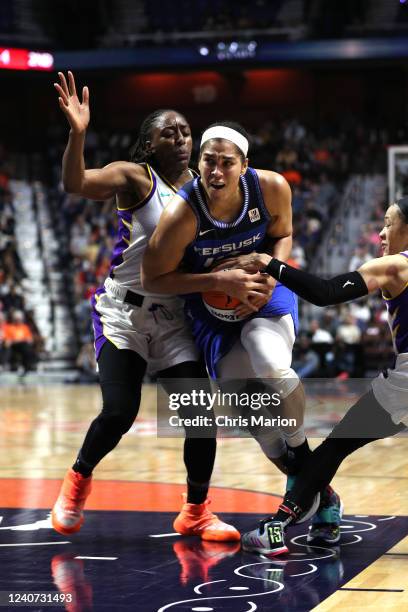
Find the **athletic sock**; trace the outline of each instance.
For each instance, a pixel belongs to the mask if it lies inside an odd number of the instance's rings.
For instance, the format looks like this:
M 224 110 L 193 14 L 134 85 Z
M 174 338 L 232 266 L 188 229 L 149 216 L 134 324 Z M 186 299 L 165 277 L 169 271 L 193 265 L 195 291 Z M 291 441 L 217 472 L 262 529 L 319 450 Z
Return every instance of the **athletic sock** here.
M 88 464 L 82 460 L 78 457 L 72 468 L 75 472 L 79 473 L 86 478 L 92 475 L 93 467 Z
M 209 487 L 209 483 L 196 483 L 192 482 L 187 478 L 187 503 L 198 504 L 202 504 L 206 500 L 208 492 Z
M 291 468 L 291 474 L 297 474 L 301 470 L 303 465 L 312 452 L 308 444 L 307 438 L 300 445 L 296 446 L 291 446 L 286 439 L 288 447 L 288 456 L 292 459 L 290 460 Z
M 302 512 L 302 510 L 299 506 L 289 499 L 287 494 L 274 517 L 274 520 L 278 521 L 284 524 L 285 527 L 289 526 L 291 523 L 295 522 Z

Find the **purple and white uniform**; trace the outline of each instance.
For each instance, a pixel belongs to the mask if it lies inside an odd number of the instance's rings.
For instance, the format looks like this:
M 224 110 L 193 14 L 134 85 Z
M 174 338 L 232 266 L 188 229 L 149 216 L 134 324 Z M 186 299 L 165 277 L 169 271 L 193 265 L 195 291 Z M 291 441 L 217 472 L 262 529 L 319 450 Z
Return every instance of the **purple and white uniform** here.
M 184 301 L 176 296 L 167 296 L 145 292 L 141 284 L 141 265 L 144 251 L 164 209 L 178 190 L 169 183 L 150 166 L 145 165 L 151 181 L 150 190 L 144 199 L 125 209 L 117 208 L 118 222 L 118 233 L 112 255 L 110 273 L 103 286 L 98 289 L 92 299 L 92 313 L 95 341 L 95 349 L 97 359 L 104 343 L 109 339 L 118 349 L 129 349 L 136 352 L 148 362 L 148 371 L 153 373 L 185 361 L 195 361 L 199 357 L 183 310 Z M 138 294 L 143 302 L 140 307 L 124 302 L 127 291 Z
M 397 424 L 402 422 L 408 426 L 408 282 L 400 294 L 392 298 L 388 298 L 383 295 L 388 314 L 388 320 L 391 332 L 396 359 L 395 367 L 386 371 L 373 380 L 372 385 L 374 394 L 377 400 L 386 411 L 390 413 L 393 421 Z M 399 254 L 408 259 L 408 250 Z

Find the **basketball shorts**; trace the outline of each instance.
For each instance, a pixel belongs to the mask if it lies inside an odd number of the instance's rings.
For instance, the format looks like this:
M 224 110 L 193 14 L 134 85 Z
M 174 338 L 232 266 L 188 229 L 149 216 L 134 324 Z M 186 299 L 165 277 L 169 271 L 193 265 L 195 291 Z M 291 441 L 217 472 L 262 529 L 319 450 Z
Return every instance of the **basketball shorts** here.
M 144 297 L 143 304 L 139 307 L 124 302 L 117 298 L 109 289 L 109 283 L 105 283 L 104 287 L 98 290 L 92 300 L 92 316 L 95 340 L 96 359 L 104 343 L 108 340 L 119 349 L 127 349 L 137 352 L 147 363 L 147 369 L 148 373 L 160 371 L 187 361 L 198 361 L 198 355 L 188 322 L 185 317 L 183 309 L 184 305 L 183 300 L 174 296 Z
M 379 403 L 390 415 L 395 424 L 403 423 L 408 426 L 408 352 L 397 355 L 395 368 L 389 369 L 382 373 L 372 381 L 372 387 L 375 398 Z

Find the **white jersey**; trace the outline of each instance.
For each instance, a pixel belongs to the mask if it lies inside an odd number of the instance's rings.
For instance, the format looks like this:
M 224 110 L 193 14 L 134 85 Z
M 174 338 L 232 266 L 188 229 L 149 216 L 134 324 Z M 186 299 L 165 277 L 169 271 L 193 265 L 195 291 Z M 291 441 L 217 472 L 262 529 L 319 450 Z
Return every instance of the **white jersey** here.
M 151 166 L 145 164 L 150 177 L 151 183 L 149 192 L 143 200 L 125 209 L 117 208 L 118 222 L 118 232 L 112 255 L 110 275 L 121 287 L 146 296 L 157 296 L 159 295 L 146 292 L 141 286 L 141 265 L 144 251 L 158 223 L 161 213 L 178 190 L 163 178 Z

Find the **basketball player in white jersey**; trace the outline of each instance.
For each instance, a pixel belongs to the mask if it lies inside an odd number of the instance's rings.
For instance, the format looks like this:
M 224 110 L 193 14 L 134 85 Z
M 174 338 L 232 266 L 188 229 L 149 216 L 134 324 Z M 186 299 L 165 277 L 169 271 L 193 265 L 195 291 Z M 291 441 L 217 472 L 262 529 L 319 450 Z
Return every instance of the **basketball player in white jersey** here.
M 146 370 L 156 372 L 160 378 L 199 378 L 203 376 L 196 349 L 183 315 L 182 302 L 178 297 L 159 295 L 143 290 L 140 281 L 140 269 L 143 252 L 165 206 L 177 190 L 194 175 L 188 168 L 192 145 L 190 128 L 185 118 L 174 110 L 160 110 L 153 113 L 143 122 L 130 162 L 118 161 L 99 169 L 86 170 L 84 158 L 85 133 L 90 119 L 88 87 L 83 87 L 82 102 L 78 98 L 73 74 L 68 71 L 68 79 L 61 73 L 55 87 L 59 95 L 59 104 L 70 125 L 69 139 L 63 158 L 63 182 L 65 190 L 93 200 L 105 200 L 115 196 L 118 216 L 118 233 L 112 257 L 110 275 L 92 299 L 96 355 L 98 363 L 103 401 L 102 411 L 91 424 L 74 465 L 67 473 L 52 513 L 52 524 L 59 533 L 68 534 L 78 531 L 83 523 L 83 507 L 91 489 L 92 472 L 101 459 L 114 448 L 131 426 L 138 413 L 142 383 Z M 216 438 L 187 438 L 184 447 L 184 459 L 187 470 L 187 499 L 177 520 L 177 530 L 184 535 L 198 535 L 205 540 L 238 540 L 240 536 L 235 528 L 220 521 L 208 508 L 207 494 L 216 451 Z M 248 303 L 248 292 L 262 286 L 264 282 L 239 270 L 229 273 L 229 280 L 237 297 Z

